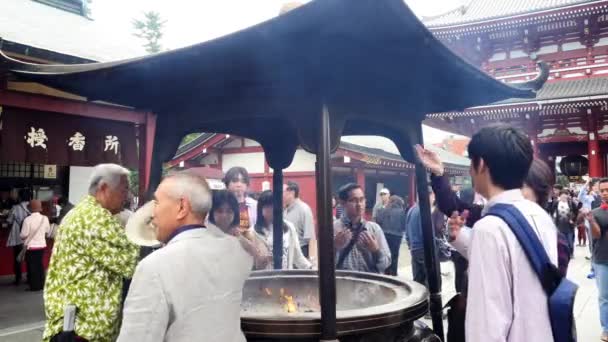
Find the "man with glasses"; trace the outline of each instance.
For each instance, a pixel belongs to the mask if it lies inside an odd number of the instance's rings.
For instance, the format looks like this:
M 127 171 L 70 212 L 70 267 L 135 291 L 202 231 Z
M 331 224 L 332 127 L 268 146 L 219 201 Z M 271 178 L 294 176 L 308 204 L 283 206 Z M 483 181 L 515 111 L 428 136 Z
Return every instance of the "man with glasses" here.
M 335 221 L 334 225 L 336 257 L 336 269 L 376 273 L 382 274 L 388 267 L 391 261 L 389 248 L 383 232 L 379 226 L 373 222 L 366 221 L 363 217 L 365 211 L 366 203 L 364 192 L 360 186 L 354 183 L 350 183 L 343 186 L 339 191 L 338 197 L 344 208 L 344 214 L 342 218 Z

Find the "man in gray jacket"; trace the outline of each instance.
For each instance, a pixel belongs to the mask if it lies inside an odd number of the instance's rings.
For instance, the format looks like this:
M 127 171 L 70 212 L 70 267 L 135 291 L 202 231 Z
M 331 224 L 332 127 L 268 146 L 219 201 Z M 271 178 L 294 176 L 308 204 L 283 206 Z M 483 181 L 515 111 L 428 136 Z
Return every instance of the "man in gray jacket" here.
M 125 304 L 123 321 L 118 342 L 188 342 L 193 341 L 244 342 L 245 338 L 240 328 L 240 307 L 243 287 L 252 267 L 252 258 L 241 247 L 237 238 L 223 233 L 218 229 L 207 229 L 203 224 L 211 205 L 211 195 L 207 183 L 203 178 L 187 173 L 178 173 L 164 179 L 155 194 L 154 222 L 157 228 L 157 239 L 166 245 L 162 248 L 149 255 L 137 266 Z
M 309 248 L 311 239 L 314 237 L 314 221 L 311 208 L 304 202 L 300 198 L 300 190 L 299 186 L 296 182 L 290 181 L 283 186 L 284 218 L 286 220 L 293 224 L 297 231 L 301 249 L 303 254 L 306 258 L 310 258 Z

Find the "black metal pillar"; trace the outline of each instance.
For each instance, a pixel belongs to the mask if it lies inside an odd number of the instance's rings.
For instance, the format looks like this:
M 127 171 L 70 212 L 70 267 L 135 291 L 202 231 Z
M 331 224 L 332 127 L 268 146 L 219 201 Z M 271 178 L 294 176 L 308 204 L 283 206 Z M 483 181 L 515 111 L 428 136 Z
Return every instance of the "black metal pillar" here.
M 417 190 L 418 195 L 424 247 L 425 266 L 430 295 L 430 309 L 434 333 L 444 342 L 444 334 L 442 316 L 442 307 L 440 267 L 435 248 L 435 233 L 432 226 L 430 200 L 429 199 L 429 188 L 427 178 L 427 171 L 420 161 L 416 160 L 415 167 Z M 421 125 L 418 129 L 416 143 L 423 144 L 422 131 Z
M 319 229 L 318 245 L 319 263 L 319 288 L 321 311 L 321 341 L 335 341 L 337 336 L 336 323 L 336 295 L 335 272 L 335 256 L 334 245 L 333 220 L 331 208 L 331 185 L 330 162 L 331 147 L 330 138 L 330 127 L 329 112 L 324 105 L 319 121 L 320 127 L 317 148 L 317 160 L 316 164 L 317 182 L 317 214 Z
M 283 173 L 282 169 L 274 169 L 273 172 L 273 241 L 273 259 L 274 269 L 282 269 L 283 245 L 283 238 L 282 240 L 283 232 Z

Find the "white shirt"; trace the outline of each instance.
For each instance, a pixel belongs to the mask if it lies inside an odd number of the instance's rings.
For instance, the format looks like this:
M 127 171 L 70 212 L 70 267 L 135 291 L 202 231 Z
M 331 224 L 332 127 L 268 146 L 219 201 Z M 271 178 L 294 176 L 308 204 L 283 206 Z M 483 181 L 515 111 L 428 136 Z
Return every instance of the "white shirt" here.
M 303 254 L 301 250 L 297 231 L 291 222 L 284 220 L 284 222 L 288 228 L 287 232 L 283 234 L 283 258 L 282 256 L 283 269 L 309 269 L 313 266 L 308 259 Z M 273 241 L 273 225 L 271 225 L 266 230 L 267 234 L 265 235 L 258 234 L 259 238 L 263 240 L 269 250 L 272 251 Z M 266 268 L 271 270 L 273 266 L 271 262 Z
M 40 249 L 46 247 L 46 243 L 45 234 L 49 231 L 50 227 L 49 221 L 47 217 L 43 215 L 38 212 L 34 212 L 23 221 L 22 229 L 20 235 L 26 245 L 27 249 Z
M 240 326 L 240 308 L 243 287 L 252 267 L 252 257 L 242 249 L 237 238 L 223 233 L 218 229 L 195 229 L 182 232 L 173 238 L 167 245 L 144 258 L 137 267 L 125 303 L 119 342 L 185 342 L 198 341 L 221 342 L 246 342 Z
M 534 272 L 519 242 L 506 223 L 496 216 L 486 216 L 479 220 L 470 231 L 460 234 L 455 244 L 460 249 L 468 244 L 469 249 L 462 252 L 469 257 L 469 275 L 466 320 L 466 342 L 510 342 L 553 341 L 553 337 L 549 317 L 547 297 L 537 276 Z M 537 234 L 551 261 L 557 265 L 557 237 L 555 225 L 547 212 L 535 203 L 524 199 L 521 191 L 517 189 L 504 192 L 492 198 L 484 209 L 484 213 L 495 203 L 506 203 L 514 205 L 523 214 Z

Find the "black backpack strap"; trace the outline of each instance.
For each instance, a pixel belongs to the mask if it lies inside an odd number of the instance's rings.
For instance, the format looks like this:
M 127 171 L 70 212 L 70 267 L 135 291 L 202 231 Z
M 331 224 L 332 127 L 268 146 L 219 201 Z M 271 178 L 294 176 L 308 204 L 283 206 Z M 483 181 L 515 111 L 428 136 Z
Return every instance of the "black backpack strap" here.
M 338 261 L 336 265 L 336 269 L 342 269 L 346 258 L 351 252 L 358 240 L 359 236 L 363 230 L 364 229 L 358 229 L 353 235 L 350 242 L 349 243 L 342 251 L 339 256 Z

